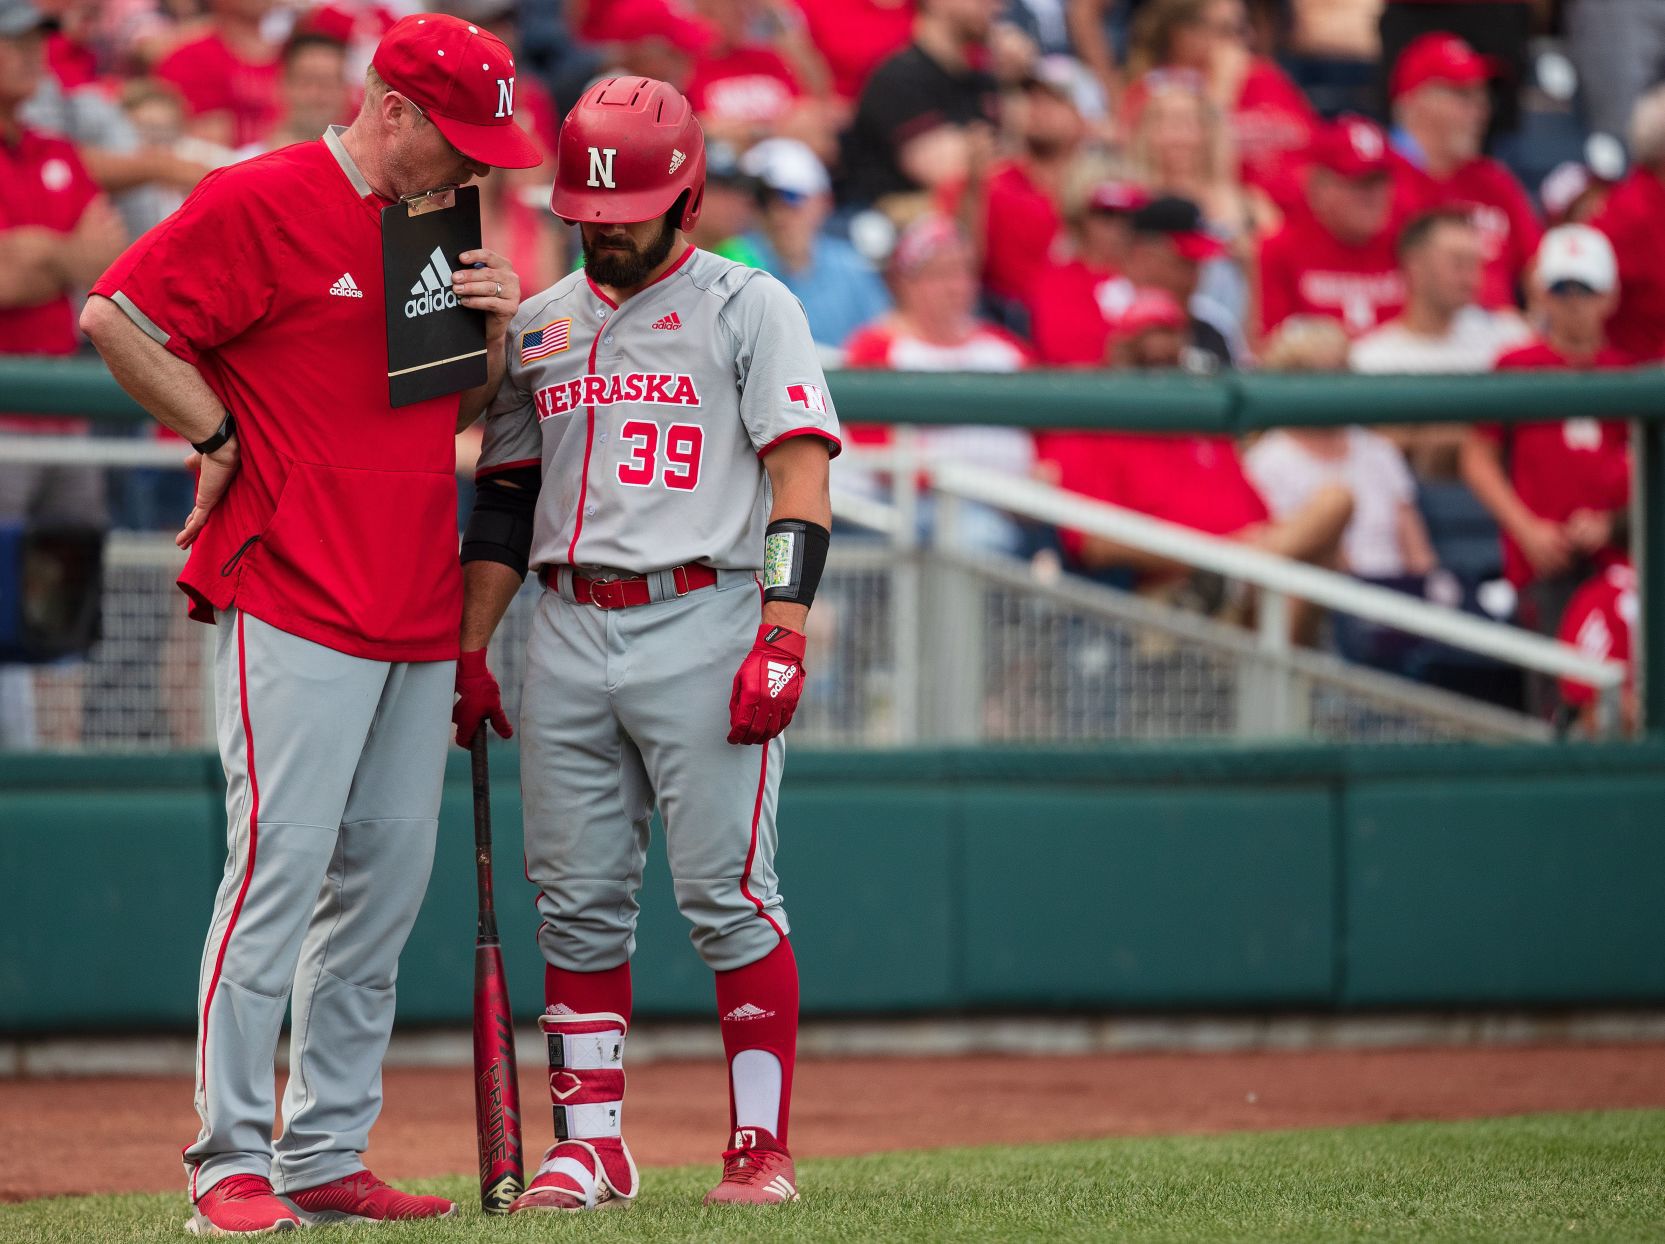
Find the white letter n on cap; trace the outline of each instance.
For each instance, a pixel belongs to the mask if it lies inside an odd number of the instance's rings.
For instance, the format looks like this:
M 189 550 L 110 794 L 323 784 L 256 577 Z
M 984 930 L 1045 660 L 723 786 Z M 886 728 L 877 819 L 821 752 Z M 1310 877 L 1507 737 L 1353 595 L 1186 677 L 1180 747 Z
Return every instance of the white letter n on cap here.
M 513 98 L 515 77 L 504 79 L 497 79 L 499 90 L 499 102 L 497 111 L 495 115 L 497 118 L 512 117 L 513 113 Z
M 599 149 L 592 146 L 589 150 L 590 164 L 587 185 L 591 187 L 604 187 L 610 189 L 616 188 L 614 178 L 614 160 L 617 148 Z

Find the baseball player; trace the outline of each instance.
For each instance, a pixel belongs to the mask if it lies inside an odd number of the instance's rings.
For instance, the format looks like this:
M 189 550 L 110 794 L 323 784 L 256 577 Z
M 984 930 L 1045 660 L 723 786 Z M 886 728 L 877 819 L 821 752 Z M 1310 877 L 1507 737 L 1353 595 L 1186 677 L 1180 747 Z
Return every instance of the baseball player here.
M 540 155 L 513 121 L 514 62 L 499 39 L 451 17 L 426 14 L 395 23 L 375 51 L 362 110 L 351 126 L 211 174 L 180 210 L 132 246 L 95 286 L 82 323 L 122 385 L 158 419 L 193 443 L 199 473 L 195 506 L 177 540 L 191 552 L 180 579 L 192 617 L 218 626 L 215 672 L 219 744 L 227 778 L 228 858 L 201 964 L 195 1103 L 202 1131 L 184 1151 L 196 1234 L 259 1233 L 326 1221 L 437 1217 L 455 1211 L 449 1200 L 403 1194 L 374 1178 L 360 1160 L 381 1103 L 380 1066 L 393 1018 L 397 960 L 427 885 L 436 833 L 461 598 L 455 551 L 454 434 L 482 411 L 490 387 L 391 409 L 387 379 L 381 210 L 410 195 L 485 175 L 491 166 L 532 167 Z M 520 298 L 515 272 L 494 252 L 464 251 L 450 285 L 460 304 L 486 313 L 489 376 L 502 374 L 505 335 Z M 292 1046 L 281 1139 L 273 1144 L 274 1051 L 292 994 Z
M 630 961 L 651 812 L 661 810 L 676 896 L 699 952 L 714 973 L 731 1089 L 730 1142 L 711 1202 L 774 1203 L 798 1199 L 787 1142 L 799 985 L 773 862 L 783 739 L 803 686 L 804 626 L 829 547 L 828 461 L 841 442 L 804 311 L 774 277 L 696 249 L 686 238 L 700 214 L 705 174 L 704 138 L 686 100 L 667 83 L 632 76 L 602 80 L 585 93 L 561 128 L 551 208 L 581 229 L 586 268 L 526 301 L 510 328 L 509 367 L 486 420 L 477 499 L 463 544 L 465 599 L 455 721 L 465 746 L 485 719 L 510 733 L 483 649 L 530 566 L 543 584 L 529 638 L 520 727 L 527 872 L 539 889 L 555 1140 L 516 1210 L 585 1210 L 631 1202 L 639 1190 L 636 1168 L 621 1133 L 624 1043 L 631 1011 Z

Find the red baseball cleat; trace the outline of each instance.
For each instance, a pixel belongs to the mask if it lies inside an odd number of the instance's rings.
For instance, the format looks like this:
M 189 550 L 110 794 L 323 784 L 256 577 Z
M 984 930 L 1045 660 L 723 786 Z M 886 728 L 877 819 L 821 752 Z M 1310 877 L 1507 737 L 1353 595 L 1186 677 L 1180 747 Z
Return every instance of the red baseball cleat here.
M 409 1194 L 393 1188 L 366 1170 L 311 1188 L 288 1193 L 284 1199 L 300 1212 L 307 1226 L 352 1221 L 369 1222 L 450 1217 L 456 1213 L 456 1204 L 439 1196 Z
M 188 1233 L 200 1236 L 216 1236 L 264 1234 L 301 1229 L 305 1224 L 290 1207 L 277 1197 L 268 1179 L 254 1174 L 229 1175 L 196 1199 L 193 1216 L 184 1224 Z
M 723 1153 L 724 1170 L 721 1182 L 704 1198 L 705 1204 L 775 1204 L 799 1201 L 794 1164 L 789 1151 L 779 1144 L 768 1130 L 759 1128 L 737 1128 L 733 1135 L 730 1148 Z

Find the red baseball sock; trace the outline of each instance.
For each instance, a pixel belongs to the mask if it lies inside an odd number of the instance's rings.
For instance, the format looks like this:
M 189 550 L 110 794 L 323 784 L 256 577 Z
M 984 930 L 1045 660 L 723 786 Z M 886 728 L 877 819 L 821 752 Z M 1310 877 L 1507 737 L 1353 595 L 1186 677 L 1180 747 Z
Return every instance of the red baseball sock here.
M 546 964 L 545 983 L 545 1004 L 550 1007 L 563 1006 L 577 1014 L 610 1013 L 619 1015 L 628 1023 L 631 1017 L 632 1001 L 632 984 L 629 960 L 614 968 L 593 972 L 570 971 Z
M 789 942 L 783 938 L 774 950 L 760 960 L 739 969 L 715 972 L 717 1000 L 728 1067 L 731 1111 L 730 1129 L 749 1126 L 768 1129 L 784 1147 L 787 1138 L 799 1010 L 799 986 L 796 962 Z

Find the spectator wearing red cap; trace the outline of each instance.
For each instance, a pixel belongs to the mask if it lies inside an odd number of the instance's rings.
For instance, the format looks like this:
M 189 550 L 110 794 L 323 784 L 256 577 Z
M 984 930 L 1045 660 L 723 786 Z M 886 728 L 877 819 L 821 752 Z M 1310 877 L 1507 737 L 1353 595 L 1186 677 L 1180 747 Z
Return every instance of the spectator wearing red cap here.
M 304 1222 L 449 1216 L 452 1202 L 394 1191 L 366 1170 L 361 1156 L 380 1106 L 380 1066 L 393 1021 L 397 961 L 427 885 L 437 827 L 462 601 L 456 522 L 455 434 L 477 418 L 504 371 L 507 325 L 519 308 L 519 278 L 498 253 L 480 248 L 440 257 L 445 291 L 482 316 L 488 380 L 479 388 L 394 407 L 388 403 L 386 281 L 432 274 L 439 261 L 385 277 L 381 213 L 405 197 L 539 160 L 539 147 L 514 123 L 514 60 L 501 40 L 456 18 L 435 14 L 400 20 L 377 46 L 360 112 L 350 127 L 216 171 L 174 214 L 127 250 L 94 286 L 80 322 L 125 390 L 196 449 L 196 503 L 176 541 L 190 552 L 179 580 L 194 618 L 215 625 L 221 756 L 227 783 L 228 859 L 202 964 L 195 1101 L 202 1128 L 184 1152 L 197 1235 L 297 1230 Z M 289 997 L 297 1019 L 279 1139 L 272 1062 Z
M 1132 214 L 1133 237 L 1124 266 L 1126 278 L 1134 288 L 1162 290 L 1186 311 L 1189 323 L 1188 344 L 1182 361 L 1188 370 L 1206 374 L 1233 366 L 1242 351 L 1241 324 L 1232 311 L 1200 290 L 1204 270 L 1225 260 L 1227 247 L 1209 231 L 1199 207 L 1188 199 L 1170 196 L 1150 200 Z
M 806 143 L 824 160 L 834 155 L 837 117 L 826 101 L 831 77 L 824 60 L 808 38 L 800 12 L 787 0 L 697 0 L 695 10 L 713 32 L 712 44 L 698 57 L 686 91 L 709 140 L 730 141 L 741 147 L 772 136 L 790 137 Z
M 1129 87 L 1122 100 L 1122 117 L 1129 123 L 1141 111 L 1146 93 L 1163 76 L 1175 74 L 1200 82 L 1202 91 L 1229 121 L 1233 148 L 1244 182 L 1261 188 L 1284 206 L 1299 197 L 1289 178 L 1288 165 L 1309 144 L 1319 121 L 1306 97 L 1275 63 L 1250 51 L 1249 20 L 1244 0 L 1147 0 L 1134 19 L 1128 62 Z
M 1404 303 L 1404 288 L 1395 252 L 1394 193 L 1387 139 L 1379 127 L 1361 118 L 1344 116 L 1321 131 L 1310 149 L 1311 164 L 1306 173 L 1304 208 L 1290 213 L 1281 229 L 1261 243 L 1257 272 L 1258 334 L 1267 335 L 1292 314 L 1312 314 L 1338 318 L 1352 334 L 1360 334 L 1397 315 Z
M 1465 481 L 1501 526 L 1505 574 L 1521 594 L 1520 621 L 1546 634 L 1555 634 L 1570 594 L 1591 572 L 1612 561 L 1621 546 L 1630 492 L 1629 434 L 1625 420 L 1583 417 L 1558 422 L 1476 426 L 1463 446 L 1462 470 Z M 1537 304 L 1545 326 L 1540 340 L 1502 356 L 1497 370 L 1575 370 L 1626 366 L 1629 358 L 1608 344 L 1603 327 L 1617 300 L 1617 263 L 1608 239 L 1587 225 L 1566 225 L 1547 232 L 1536 257 Z
M 975 315 L 978 293 L 975 258 L 968 240 L 955 223 L 941 216 L 925 216 L 903 231 L 891 256 L 888 274 L 896 309 L 855 333 L 846 344 L 846 367 L 951 372 L 1015 372 L 1029 366 L 1030 352 L 1018 338 Z M 1025 477 L 1034 465 L 1034 446 L 1030 434 L 1022 429 L 980 426 L 921 427 L 914 434 L 926 464 L 957 460 Z M 967 507 L 973 510 L 963 529 L 969 540 L 978 546 L 1011 553 L 1021 545 L 1021 531 L 1000 513 Z M 845 443 L 882 447 L 892 442 L 891 428 L 880 425 L 847 425 Z M 835 476 L 845 488 L 875 490 L 877 482 L 854 467 L 834 465 Z
M 1398 181 L 1402 216 L 1431 207 L 1462 205 L 1470 210 L 1483 241 L 1485 265 L 1479 304 L 1488 307 L 1514 306 L 1525 269 L 1543 231 L 1527 194 L 1504 164 L 1481 154 L 1490 112 L 1487 84 L 1497 71 L 1497 64 L 1454 35 L 1438 32 L 1420 36 L 1403 51 L 1389 79 L 1395 128 L 1391 139 L 1405 169 Z
M 1519 124 L 1519 88 L 1529 79 L 1531 58 L 1528 42 L 1533 32 L 1535 3 L 1531 0 L 1386 0 L 1379 17 L 1381 81 L 1377 97 L 1386 110 L 1391 110 L 1391 73 L 1404 50 L 1428 33 L 1439 32 L 1456 36 L 1489 58 L 1499 71 L 1490 79 L 1492 136 L 1513 133 Z
M 881 204 L 892 196 L 913 196 L 968 181 L 976 164 L 987 159 L 998 117 L 995 79 L 982 67 L 998 8 L 997 0 L 921 0 L 910 46 L 882 62 L 864 86 L 843 142 L 841 200 L 856 205 Z
M 197 136 L 235 149 L 263 141 L 277 120 L 279 107 L 280 49 L 264 36 L 261 25 L 275 0 L 211 0 L 208 27 L 203 33 L 176 46 L 154 69 L 157 77 L 174 85 L 183 95 L 191 113 L 191 131 Z
M 1665 220 L 1665 84 L 1648 92 L 1637 102 L 1630 125 L 1632 168 L 1590 223 L 1610 238 L 1619 264 L 1619 304 L 1607 328 L 1614 345 L 1638 360 L 1649 361 L 1665 358 L 1665 248 L 1660 241 L 1661 222 Z
M 1120 318 L 1134 295 L 1134 285 L 1122 274 L 1134 240 L 1133 214 L 1150 200 L 1142 189 L 1129 183 L 1109 181 L 1095 184 L 1082 196 L 1070 217 L 1070 254 L 1050 260 L 1032 279 L 1027 303 L 1033 347 L 1040 362 L 1052 366 L 1104 366 L 1111 325 Z

